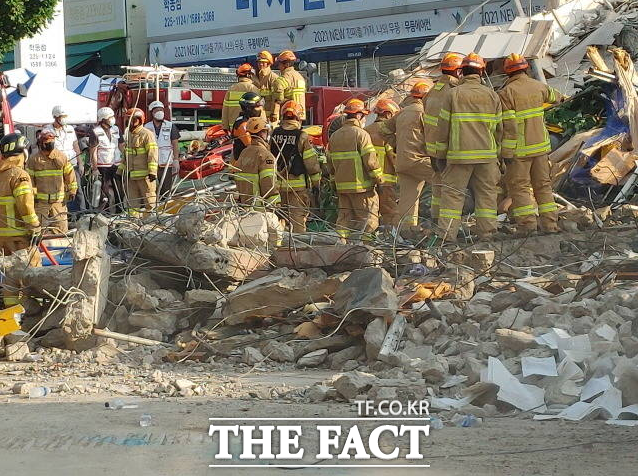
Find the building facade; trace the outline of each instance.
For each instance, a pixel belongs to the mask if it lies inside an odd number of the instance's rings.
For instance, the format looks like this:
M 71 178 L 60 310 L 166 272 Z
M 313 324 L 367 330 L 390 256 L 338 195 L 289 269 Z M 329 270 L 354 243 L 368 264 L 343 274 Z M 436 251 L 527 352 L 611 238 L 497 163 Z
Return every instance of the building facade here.
M 149 62 L 172 66 L 204 64 L 232 67 L 247 61 L 253 61 L 256 53 L 263 49 L 278 52 L 285 49 L 295 50 L 304 61 L 318 63 L 320 82 L 333 86 L 351 86 L 370 87 L 385 77 L 389 71 L 406 66 L 406 62 L 418 52 L 426 41 L 445 31 L 471 31 L 479 26 L 508 23 L 516 17 L 516 6 L 513 0 L 499 0 L 485 4 L 480 0 L 229 0 L 212 2 L 208 0 L 145 0 Z M 536 13 L 545 8 L 545 0 L 522 0 L 525 9 Z

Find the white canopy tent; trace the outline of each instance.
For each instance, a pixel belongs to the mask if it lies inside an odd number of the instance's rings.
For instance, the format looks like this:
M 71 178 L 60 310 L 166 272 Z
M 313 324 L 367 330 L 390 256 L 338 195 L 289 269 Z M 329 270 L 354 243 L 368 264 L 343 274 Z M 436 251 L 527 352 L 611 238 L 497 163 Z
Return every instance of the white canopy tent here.
M 43 125 L 52 122 L 51 112 L 54 106 L 61 105 L 68 111 L 68 124 L 92 124 L 96 123 L 97 102 L 74 93 L 59 85 L 54 86 L 45 78 L 38 75 L 33 75 L 23 82 L 27 90 L 27 96 L 23 97 L 19 95 L 17 90 L 13 89 L 8 96 L 14 123 L 26 125 Z M 24 78 L 26 73 L 8 71 L 9 77 Z M 13 87 L 21 80 L 14 82 L 10 80 Z

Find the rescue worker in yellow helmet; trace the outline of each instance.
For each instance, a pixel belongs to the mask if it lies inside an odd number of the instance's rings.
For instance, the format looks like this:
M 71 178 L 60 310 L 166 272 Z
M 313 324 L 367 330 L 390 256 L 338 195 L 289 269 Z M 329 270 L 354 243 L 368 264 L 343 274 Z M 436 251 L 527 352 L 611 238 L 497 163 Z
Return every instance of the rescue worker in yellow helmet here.
M 154 133 L 148 129 L 144 127 L 145 115 L 141 109 L 132 108 L 126 111 L 126 122 L 127 128 L 124 135 L 124 152 L 121 162 L 118 167 L 117 174 L 123 177 L 125 193 L 127 197 L 129 215 L 138 216 L 144 207 L 148 212 L 156 206 L 156 184 L 158 168 L 158 148 Z
M 477 53 L 471 53 L 462 60 L 463 80 L 445 95 L 438 120 L 436 153 L 442 173 L 441 205 L 438 223 L 438 235 L 448 242 L 456 241 L 461 222 L 466 188 L 471 189 L 474 195 L 476 224 L 476 234 L 482 239 L 489 239 L 497 230 L 497 187 L 500 177 L 498 157 L 502 134 L 502 112 L 500 99 L 493 90 L 481 84 L 481 78 L 486 66 L 485 61 Z
M 272 66 L 274 63 L 274 59 L 272 55 L 269 51 L 263 50 L 257 56 L 257 74 L 254 80 L 254 84 L 259 88 L 260 94 L 264 99 L 265 104 L 264 105 L 266 117 L 270 122 L 275 122 L 273 116 L 274 106 L 273 91 L 275 86 L 275 82 L 279 76 L 276 72 L 272 71 Z
M 25 249 L 29 250 L 29 266 L 37 266 L 41 264 L 39 251 L 32 244 L 32 237 L 38 237 L 41 233 L 40 224 L 34 206 L 34 192 L 29 174 L 20 166 L 29 143 L 25 137 L 17 133 L 11 133 L 4 136 L 0 141 L 0 247 L 3 255 L 8 256 L 17 251 Z M 4 307 L 9 307 L 20 303 L 20 290 L 23 284 L 9 274 L 4 277 L 3 288 Z
M 461 76 L 461 67 L 464 56 L 457 53 L 447 53 L 443 58 L 440 65 L 442 73 L 433 87 L 423 99 L 424 109 L 425 135 L 427 153 L 432 157 L 436 157 L 436 144 L 435 140 L 441 106 L 443 99 L 450 89 L 457 85 Z M 441 172 L 436 159 L 432 159 L 432 167 L 434 171 L 432 190 L 431 213 L 432 219 L 435 223 L 438 219 L 441 193 Z
M 276 178 L 275 159 L 270 150 L 268 139 L 270 127 L 266 120 L 261 117 L 253 117 L 247 120 L 246 129 L 251 136 L 251 142 L 241 153 L 237 162 L 236 184 L 240 203 L 260 208 L 277 206 L 281 201 Z
M 429 156 L 426 151 L 426 141 L 423 116 L 424 110 L 422 101 L 428 90 L 428 84 L 424 82 L 417 82 L 412 88 L 409 98 L 404 102 L 407 106 L 390 119 L 383 123 L 380 129 L 384 136 L 385 140 L 393 146 L 396 152 L 396 170 L 398 178 L 399 192 L 398 217 L 403 236 L 417 239 L 421 237 L 422 232 L 419 226 L 419 202 L 424 185 L 432 183 L 434 174 Z
M 294 69 L 294 64 L 298 59 L 292 51 L 287 50 L 280 53 L 276 60 L 278 66 L 281 74 L 274 83 L 272 91 L 273 95 L 273 113 L 270 119 L 273 123 L 279 120 L 281 107 L 286 101 L 291 100 L 295 101 L 303 110 L 300 120 L 302 123 L 306 118 L 306 82 L 303 76 L 299 72 Z
M 503 108 L 503 140 L 501 150 L 501 156 L 506 166 L 505 179 L 509 195 L 512 200 L 511 213 L 517 223 L 517 234 L 522 236 L 535 232 L 539 224 L 541 232 L 554 233 L 558 232 L 558 207 L 554 200 L 550 176 L 550 167 L 548 155 L 551 149 L 549 135 L 544 122 L 544 103 L 554 104 L 560 102 L 562 98 L 561 94 L 554 89 L 528 76 L 527 71 L 529 67 L 527 60 L 522 55 L 512 54 L 505 59 L 504 68 L 508 78 L 503 88 L 498 92 Z M 533 189 L 534 203 L 529 189 Z
M 255 71 L 251 65 L 246 63 L 238 67 L 236 71 L 238 82 L 232 85 L 225 94 L 222 110 L 222 115 L 221 124 L 225 131 L 231 131 L 231 127 L 240 114 L 240 106 L 239 102 L 244 93 L 251 92 L 259 94 L 259 88 L 252 82 L 255 75 Z
M 35 208 L 38 219 L 42 226 L 50 230 L 54 234 L 68 232 L 68 222 L 66 202 L 74 199 L 78 189 L 74 168 L 65 154 L 55 148 L 55 135 L 50 132 L 41 132 L 37 141 L 39 151 L 28 158 L 26 165 L 26 170 L 36 191 L 35 198 Z
M 349 238 L 357 242 L 360 237 L 365 240 L 371 240 L 379 224 L 379 199 L 374 186 L 383 184 L 383 172 L 377 160 L 376 151 L 369 134 L 362 127 L 365 118 L 369 113 L 362 100 L 352 99 L 347 102 L 344 110 L 346 120 L 342 127 L 333 133 L 329 140 L 328 155 L 328 168 L 335 182 L 338 200 L 337 232 L 345 242 Z
M 384 122 L 390 119 L 400 111 L 399 106 L 392 100 L 383 98 L 378 100 L 373 111 L 377 116 L 375 122 L 364 129 L 370 134 L 371 139 L 376 151 L 377 159 L 383 172 L 383 185 L 377 189 L 379 196 L 379 204 L 380 224 L 392 227 L 397 227 L 398 223 L 397 185 L 398 181 L 396 173 L 396 155 L 393 148 L 385 139 L 381 131 L 381 128 Z
M 283 212 L 291 226 L 291 230 L 296 233 L 302 233 L 306 231 L 306 222 L 309 215 L 310 199 L 309 189 L 318 187 L 321 180 L 321 170 L 317 152 L 310 142 L 308 134 L 301 127 L 300 117 L 302 113 L 301 106 L 293 101 L 287 101 L 281 109 L 282 122 L 273 132 L 270 141 L 271 152 L 276 158 L 278 178 Z

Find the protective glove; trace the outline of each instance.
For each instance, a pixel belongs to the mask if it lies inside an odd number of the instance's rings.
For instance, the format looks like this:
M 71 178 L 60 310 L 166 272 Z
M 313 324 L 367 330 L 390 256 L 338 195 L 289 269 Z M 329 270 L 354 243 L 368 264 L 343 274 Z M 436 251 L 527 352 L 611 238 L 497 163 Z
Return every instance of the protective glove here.
M 151 182 L 155 182 L 157 178 L 156 175 L 152 174 L 150 174 L 147 176 L 149 181 Z

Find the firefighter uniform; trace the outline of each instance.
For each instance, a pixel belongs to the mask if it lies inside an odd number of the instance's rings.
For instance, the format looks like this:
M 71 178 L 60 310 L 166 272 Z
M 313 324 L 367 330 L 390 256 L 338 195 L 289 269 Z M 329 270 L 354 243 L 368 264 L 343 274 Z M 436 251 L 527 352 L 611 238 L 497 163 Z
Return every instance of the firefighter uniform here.
M 244 149 L 251 144 L 251 136 L 246 129 L 248 118 L 242 114 L 234 122 L 231 130 L 231 134 L 233 138 L 233 146 L 232 155 L 235 162 L 239 158 Z
M 279 127 L 274 130 L 271 139 L 271 151 L 276 159 L 278 177 L 282 207 L 291 224 L 292 231 L 296 233 L 306 232 L 306 222 L 309 215 L 310 200 L 309 187 L 318 186 L 321 179 L 321 171 L 317 152 L 311 144 L 307 133 L 301 129 L 301 122 L 291 119 L 284 119 Z
M 69 195 L 75 195 L 78 190 L 74 168 L 64 153 L 54 148 L 48 156 L 41 151 L 31 156 L 26 162 L 26 170 L 30 177 L 35 193 L 35 210 L 40 224 L 56 233 L 66 233 L 68 229 L 68 223 L 66 202 Z
M 433 182 L 434 173 L 431 164 L 430 158 L 427 154 L 425 145 L 426 141 L 424 132 L 423 105 L 422 100 L 410 97 L 404 102 L 408 105 L 397 114 L 382 124 L 380 129 L 386 140 L 396 149 L 396 170 L 398 179 L 399 189 L 398 220 L 400 225 L 416 228 L 418 224 L 419 212 L 419 201 L 424 185 Z
M 233 84 L 226 93 L 223 104 L 221 126 L 226 130 L 231 130 L 231 127 L 240 114 L 241 112 L 239 102 L 242 96 L 247 92 L 253 92 L 259 94 L 259 90 L 253 83 L 249 77 L 240 77 L 237 83 Z
M 383 172 L 378 163 L 375 149 L 369 134 L 361 127 L 359 121 L 355 119 L 347 119 L 342 127 L 332 134 L 329 142 L 328 163 L 329 170 L 335 181 L 339 204 L 339 209 L 337 221 L 337 232 L 345 240 L 356 233 L 363 234 L 363 239 L 369 239 L 371 234 L 379 227 L 379 200 L 375 188 L 375 184 L 381 184 Z
M 457 85 L 459 81 L 457 78 L 446 74 L 443 74 L 424 99 L 423 98 L 426 147 L 427 152 L 430 157 L 436 157 L 436 143 L 435 139 L 439 116 L 443 99 L 449 90 Z M 431 215 L 434 222 L 438 221 L 441 192 L 441 173 L 436 170 L 437 167 L 433 167 L 434 172 L 433 176 L 431 210 Z
M 250 145 L 243 150 L 236 165 L 239 170 L 236 174 L 236 183 L 240 203 L 251 205 L 261 208 L 267 204 L 276 206 L 281 200 L 276 179 L 275 158 L 272 154 L 269 146 L 261 137 L 253 135 Z
M 379 195 L 379 209 L 380 221 L 382 225 L 398 226 L 397 189 L 398 178 L 395 170 L 396 166 L 396 155 L 391 145 L 385 140 L 381 130 L 384 120 L 378 120 L 364 129 L 369 133 L 376 152 L 378 162 L 383 172 L 383 184 L 380 188 Z
M 129 214 L 137 216 L 145 206 L 148 211 L 155 207 L 156 201 L 156 181 L 151 181 L 148 176 L 153 175 L 157 178 L 158 164 L 158 147 L 155 138 L 155 134 L 141 124 L 133 130 L 127 129 L 124 137 L 125 153 L 117 169 L 125 179 Z
M 25 249 L 29 250 L 30 266 L 41 266 L 40 255 L 36 248 L 31 247 L 31 236 L 33 232 L 39 231 L 40 224 L 34 206 L 34 193 L 29 175 L 20 165 L 22 154 L 20 156 L 8 157 L 0 159 L 0 245 L 3 255 L 10 255 L 19 250 Z M 19 291 L 23 284 L 9 276 L 5 276 L 3 290 L 4 306 L 9 307 L 20 303 Z
M 300 119 L 303 123 L 306 117 L 306 103 L 305 99 L 306 89 L 306 83 L 303 76 L 291 66 L 283 70 L 281 75 L 274 82 L 272 92 L 272 101 L 281 104 L 291 99 L 301 106 L 303 111 Z
M 259 71 L 255 80 L 255 84 L 259 89 L 259 93 L 264 99 L 264 108 L 266 116 L 269 120 L 273 113 L 274 107 L 273 91 L 275 87 L 275 82 L 280 76 L 270 68 L 266 68 Z
M 482 84 L 479 74 L 471 74 L 464 77 L 457 87 L 451 89 L 442 102 L 438 123 L 436 146 L 438 159 L 446 159 L 447 163 L 442 173 L 442 182 L 441 205 L 438 224 L 440 236 L 449 241 L 456 241 L 461 220 L 466 188 L 470 188 L 474 192 L 477 233 L 480 238 L 487 238 L 496 231 L 497 205 L 497 186 L 500 176 L 497 157 L 502 135 L 502 112 L 500 99 L 494 91 Z
M 558 232 L 558 207 L 554 200 L 550 176 L 550 167 L 548 155 L 551 149 L 549 135 L 544 122 L 544 112 L 543 103 L 558 103 L 561 98 L 560 93 L 523 73 L 509 77 L 499 94 L 503 109 L 503 137 L 501 156 L 506 162 L 506 173 L 505 177 L 509 194 L 512 200 L 511 212 L 517 224 L 517 231 L 521 233 L 536 231 L 538 213 L 541 231 Z M 532 189 L 536 203 L 532 199 L 530 188 Z

